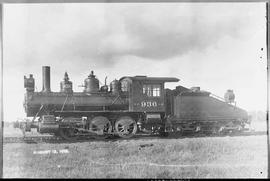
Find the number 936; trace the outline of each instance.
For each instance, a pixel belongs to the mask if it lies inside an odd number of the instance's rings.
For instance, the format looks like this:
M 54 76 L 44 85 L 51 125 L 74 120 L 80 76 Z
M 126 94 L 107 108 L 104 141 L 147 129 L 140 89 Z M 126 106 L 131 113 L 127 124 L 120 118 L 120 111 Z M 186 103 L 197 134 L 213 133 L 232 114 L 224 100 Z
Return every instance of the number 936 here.
M 141 103 L 141 107 L 157 107 L 157 102 L 153 101 L 142 101 Z

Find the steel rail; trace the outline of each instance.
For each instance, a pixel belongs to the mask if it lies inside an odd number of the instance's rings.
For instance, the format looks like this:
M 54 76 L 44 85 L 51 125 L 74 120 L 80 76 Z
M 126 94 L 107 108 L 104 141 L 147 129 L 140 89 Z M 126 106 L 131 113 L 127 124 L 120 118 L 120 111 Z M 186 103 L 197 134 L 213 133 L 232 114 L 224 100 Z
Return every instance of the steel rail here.
M 150 139 L 170 139 L 197 138 L 224 137 L 229 136 L 233 137 L 238 136 L 255 136 L 266 135 L 268 134 L 264 131 L 252 131 L 248 132 L 245 132 L 235 133 L 216 135 L 209 135 L 201 133 L 193 134 L 188 134 L 172 133 L 168 136 L 167 137 L 163 137 L 157 134 L 158 135 L 146 134 L 137 134 L 131 138 L 126 138 L 128 139 L 115 137 L 112 138 L 98 139 L 95 137 L 91 136 L 82 138 L 74 141 L 64 140 L 63 138 L 55 136 L 35 136 L 15 137 L 4 137 L 3 143 L 5 144 L 14 143 L 26 143 L 31 144 L 36 143 L 69 143 L 97 141 L 112 141 L 129 140 Z

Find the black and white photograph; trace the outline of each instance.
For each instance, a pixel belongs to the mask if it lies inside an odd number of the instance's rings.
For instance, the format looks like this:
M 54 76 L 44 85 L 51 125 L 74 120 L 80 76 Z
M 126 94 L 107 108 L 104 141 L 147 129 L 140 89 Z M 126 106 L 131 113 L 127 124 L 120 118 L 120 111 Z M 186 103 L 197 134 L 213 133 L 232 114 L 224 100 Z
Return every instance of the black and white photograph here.
M 1 92 L 2 110 L 2 178 L 101 178 L 105 179 L 126 178 L 165 179 L 221 178 L 268 178 L 268 173 L 268 93 L 269 73 L 267 72 L 268 30 L 267 2 L 199 2 L 165 2 L 160 1 L 146 2 L 136 1 L 120 2 L 114 1 L 70 3 L 44 3 L 1 3 L 2 53 L 2 88 Z

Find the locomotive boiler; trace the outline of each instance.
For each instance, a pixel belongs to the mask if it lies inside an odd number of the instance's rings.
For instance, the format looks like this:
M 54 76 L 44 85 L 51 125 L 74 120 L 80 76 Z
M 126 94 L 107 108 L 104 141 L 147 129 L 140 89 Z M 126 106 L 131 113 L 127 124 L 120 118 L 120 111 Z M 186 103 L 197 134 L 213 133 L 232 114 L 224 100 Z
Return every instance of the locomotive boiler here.
M 31 128 L 37 128 L 38 132 L 43 133 L 49 133 L 70 140 L 75 140 L 81 137 L 91 136 L 97 138 L 105 138 L 112 135 L 116 135 L 123 138 L 129 138 L 140 132 L 151 134 L 181 133 L 192 132 L 190 133 L 203 132 L 217 134 L 228 131 L 240 131 L 244 129 L 245 124 L 249 123 L 247 112 L 233 105 L 234 99 L 234 95 L 231 90 L 226 95 L 226 101 L 222 99 L 215 97 L 209 92 L 201 91 L 199 87 L 194 87 L 190 89 L 181 86 L 177 86 L 174 90 L 165 89 L 164 84 L 167 82 L 178 82 L 179 79 L 172 77 L 151 77 L 143 76 L 123 77 L 110 83 L 110 86 L 106 85 L 100 87 L 99 81 L 92 71 L 84 81 L 84 90 L 81 92 L 73 92 L 72 81 L 69 80 L 68 72 L 65 72 L 63 81 L 60 82 L 60 92 L 52 92 L 50 86 L 50 67 L 42 66 L 43 84 L 42 92 L 35 92 L 35 81 L 32 73 L 28 78 L 24 76 L 24 86 L 26 90 L 24 102 L 24 106 L 27 117 L 33 117 L 32 119 L 23 124 L 22 128 L 26 131 L 31 131 Z

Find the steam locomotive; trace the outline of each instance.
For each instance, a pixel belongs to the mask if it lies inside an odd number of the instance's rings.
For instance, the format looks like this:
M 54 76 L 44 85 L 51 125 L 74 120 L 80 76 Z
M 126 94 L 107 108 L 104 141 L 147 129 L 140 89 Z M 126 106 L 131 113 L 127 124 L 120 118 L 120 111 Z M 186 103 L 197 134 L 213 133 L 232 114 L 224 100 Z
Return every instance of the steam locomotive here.
M 113 135 L 123 138 L 129 138 L 138 133 L 155 134 L 166 135 L 176 133 L 182 134 L 189 133 L 193 133 L 220 134 L 228 132 L 243 131 L 250 122 L 247 112 L 234 104 L 234 100 L 235 96 L 232 90 L 228 90 L 225 94 L 225 99 L 215 96 L 209 92 L 200 90 L 200 87 L 193 87 L 189 89 L 182 86 L 177 86 L 174 90 L 164 88 L 165 82 L 178 82 L 179 79 L 172 77 L 149 77 L 145 76 L 123 77 L 118 80 L 113 80 L 108 87 L 105 80 L 105 85 L 100 87 L 99 81 L 92 71 L 84 81 L 84 88 L 83 92 L 73 92 L 72 82 L 69 79 L 67 72 L 65 72 L 63 81 L 60 82 L 60 92 L 52 92 L 50 88 L 50 66 L 42 66 L 43 82 L 43 87 L 41 92 L 35 92 L 35 80 L 32 74 L 28 77 L 24 76 L 24 86 L 26 90 L 24 101 L 24 106 L 27 117 L 34 117 L 19 126 L 25 131 L 31 131 L 31 128 L 36 128 L 39 133 L 47 133 L 56 135 L 68 140 L 74 140 L 84 137 L 106 138 Z

